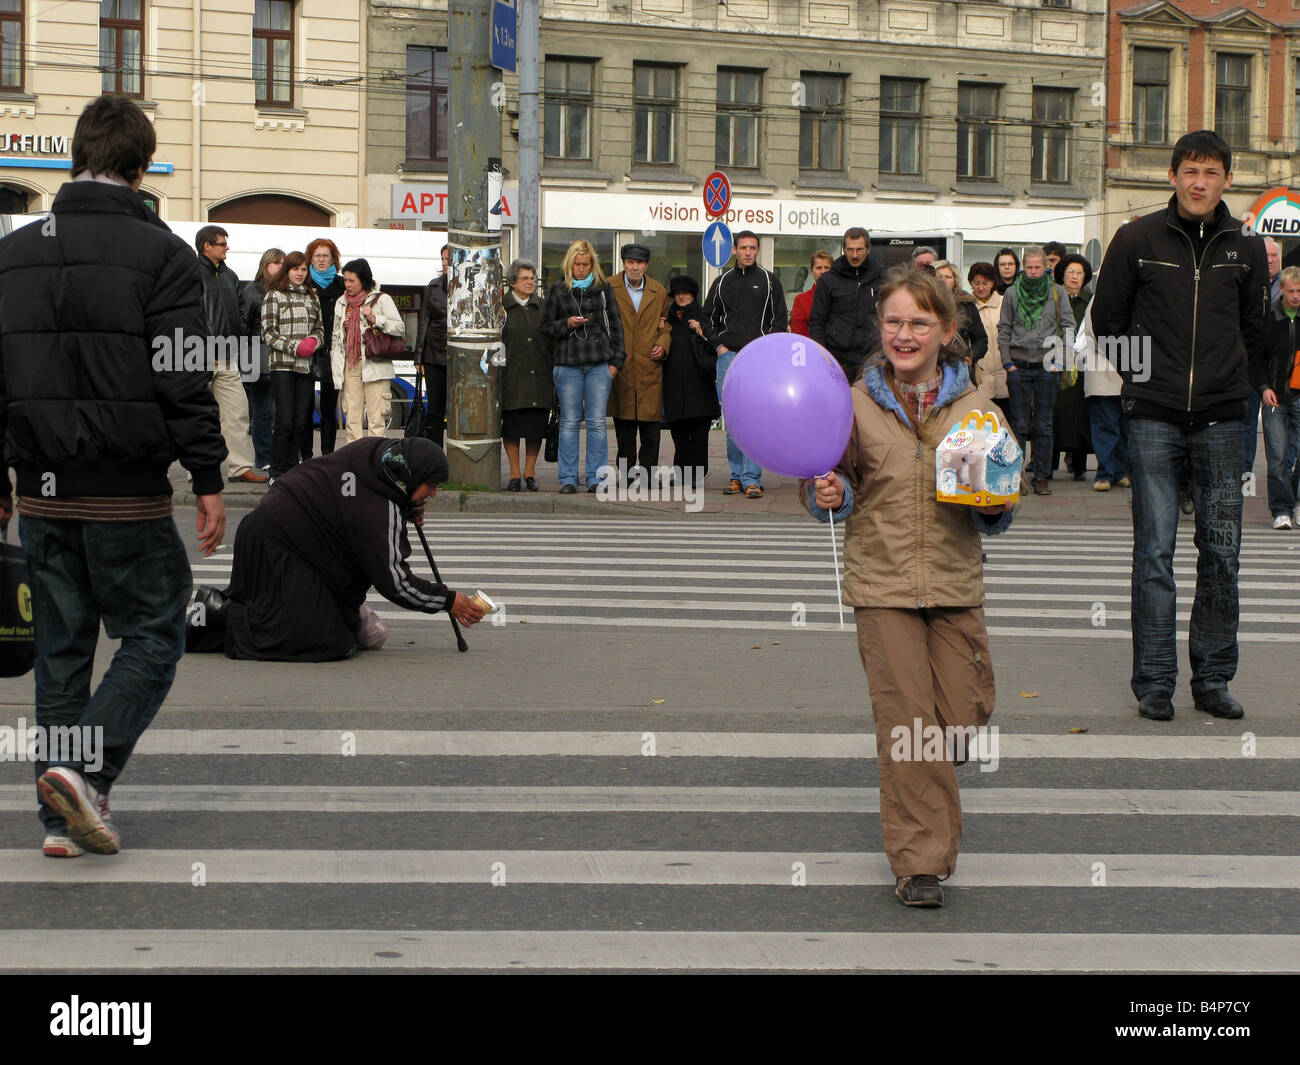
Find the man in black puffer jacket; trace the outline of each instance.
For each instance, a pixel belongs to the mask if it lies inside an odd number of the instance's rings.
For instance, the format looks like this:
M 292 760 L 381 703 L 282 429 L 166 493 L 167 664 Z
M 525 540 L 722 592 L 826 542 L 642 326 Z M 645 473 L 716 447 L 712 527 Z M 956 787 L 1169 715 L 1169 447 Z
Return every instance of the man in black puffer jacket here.
M 846 231 L 842 244 L 843 253 L 819 280 L 815 289 L 809 323 L 809 336 L 827 348 L 840 364 L 851 382 L 855 379 L 865 359 L 880 342 L 876 298 L 884 271 L 870 256 L 869 232 L 859 227 L 853 227 Z
M 1199 556 L 1189 643 L 1194 706 L 1217 717 L 1240 718 L 1244 710 L 1227 692 L 1238 663 L 1238 575 L 1242 514 L 1242 426 L 1248 393 L 1248 359 L 1261 362 L 1249 374 L 1256 381 L 1264 378 L 1264 327 L 1269 278 L 1264 242 L 1231 216 L 1221 197 L 1231 183 L 1231 149 L 1215 132 L 1204 130 L 1185 135 L 1175 146 L 1168 176 L 1176 191 L 1165 209 L 1124 225 L 1112 239 L 1100 275 L 1090 317 L 1100 350 L 1110 346 L 1123 381 L 1121 403 L 1128 420 L 1135 540 L 1131 600 L 1134 660 L 1131 684 L 1143 718 L 1170 720 L 1178 667 L 1173 559 L 1178 525 L 1178 474 L 1185 463 L 1190 472 Z
M 86 105 L 72 140 L 72 180 L 60 188 L 50 218 L 24 227 L 0 242 L 0 426 L 6 462 L 17 474 L 21 540 L 29 566 L 36 651 L 35 716 L 39 727 L 76 727 L 85 742 L 36 765 L 45 855 L 73 858 L 87 849 L 112 855 L 121 845 L 107 808 L 109 790 L 170 689 L 184 645 L 185 612 L 192 581 L 187 555 L 173 519 L 168 468 L 176 458 L 191 472 L 197 498 L 199 545 L 206 556 L 220 544 L 225 525 L 220 466 L 226 455 L 206 367 L 208 343 L 199 267 L 191 250 L 146 209 L 136 194 L 157 145 L 152 125 L 135 103 L 107 94 Z M 93 696 L 90 681 L 100 623 L 121 644 Z M 12 515 L 7 479 L 0 500 L 0 525 Z

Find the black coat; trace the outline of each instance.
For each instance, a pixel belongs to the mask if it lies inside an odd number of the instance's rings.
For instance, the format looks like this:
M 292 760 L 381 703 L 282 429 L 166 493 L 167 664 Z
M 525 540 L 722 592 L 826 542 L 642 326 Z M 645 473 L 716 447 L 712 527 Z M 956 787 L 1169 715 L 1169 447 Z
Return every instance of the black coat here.
M 1131 338 L 1129 344 L 1150 344 L 1151 358 L 1137 362 L 1147 372 L 1138 381 L 1133 363 L 1117 366 L 1124 380 L 1122 395 L 1124 409 L 1132 416 L 1176 420 L 1190 425 L 1243 416 L 1248 389 L 1247 360 L 1258 360 L 1258 367 L 1249 374 L 1252 380 L 1265 377 L 1264 328 L 1269 280 L 1263 239 L 1245 235 L 1222 201 L 1206 229 L 1207 239 L 1198 264 L 1191 239 L 1178 224 L 1175 196 L 1166 208 L 1123 225 L 1112 239 L 1096 284 L 1091 320 L 1097 337 Z
M 976 364 L 988 351 L 988 336 L 979 313 L 978 305 L 971 299 L 964 299 L 957 302 L 959 317 L 958 333 L 966 340 L 969 348 L 972 365 Z
M 257 368 L 258 379 L 265 379 L 269 386 L 268 351 L 261 339 L 261 308 L 266 290 L 265 283 L 256 280 L 242 284 L 239 293 L 239 327 L 241 334 L 249 338 L 249 342 L 258 344 L 259 357 Z M 254 380 L 246 375 L 245 383 L 250 385 Z
M 200 269 L 192 248 L 171 233 L 128 187 L 90 181 L 64 183 L 52 204 L 54 227 L 35 221 L 0 241 L 0 431 L 5 443 L 5 460 L 17 473 L 19 494 L 39 496 L 47 483 L 64 497 L 171 495 L 168 467 L 177 458 L 193 475 L 196 494 L 221 492 L 220 462 L 227 456 L 208 370 L 156 365 L 156 357 L 172 351 L 175 336 L 203 338 L 207 333 Z
M 309 271 L 306 281 L 307 290 L 316 293 L 319 302 L 324 332 L 324 341 L 313 358 L 319 359 L 327 371 L 322 380 L 332 382 L 332 375 L 328 372 L 330 351 L 332 343 L 335 308 L 338 299 L 344 295 L 345 291 L 340 271 L 336 272 L 335 277 L 327 287 L 322 287 L 316 284 Z
M 425 287 L 417 327 L 417 348 L 419 361 L 425 365 L 447 366 L 448 336 L 447 309 L 448 292 L 447 279 L 445 274 L 431 280 Z
M 703 322 L 703 311 L 698 302 L 693 302 L 684 309 L 670 303 L 668 316 L 671 332 L 671 341 L 665 356 L 663 370 L 663 396 L 664 418 L 668 423 L 691 418 L 717 418 L 720 413 L 716 389 L 716 350 L 685 324 L 692 318 Z
M 1300 330 L 1297 326 L 1297 320 L 1290 317 L 1283 311 L 1280 298 L 1272 304 L 1267 324 L 1266 338 L 1267 376 L 1264 380 L 1252 383 L 1259 392 L 1271 388 L 1276 394 L 1280 404 L 1290 403 L 1292 396 L 1290 381 L 1294 367 L 1296 351 L 1300 348 Z
M 809 322 L 809 336 L 824 346 L 840 363 L 852 381 L 867 356 L 879 345 L 879 327 L 876 300 L 883 274 L 879 264 L 868 255 L 861 267 L 852 267 L 842 254 L 819 279 L 815 287 Z
M 502 370 L 502 410 L 540 409 L 549 410 L 554 402 L 554 385 L 552 376 L 551 339 L 540 331 L 544 312 L 542 302 L 535 292 L 524 306 L 519 305 L 512 294 L 507 292 L 503 299 L 505 322 L 502 333 L 502 340 L 506 348 L 506 363 Z
M 748 268 L 733 267 L 720 274 L 711 285 L 704 305 L 703 324 L 709 342 L 716 352 L 718 345 L 737 352 L 759 336 L 788 330 L 788 310 L 780 279 L 776 274 L 756 264 Z
M 239 297 L 240 282 L 235 272 L 223 262 L 217 263 L 200 254 L 197 258 L 203 283 L 203 294 L 208 336 L 241 336 Z

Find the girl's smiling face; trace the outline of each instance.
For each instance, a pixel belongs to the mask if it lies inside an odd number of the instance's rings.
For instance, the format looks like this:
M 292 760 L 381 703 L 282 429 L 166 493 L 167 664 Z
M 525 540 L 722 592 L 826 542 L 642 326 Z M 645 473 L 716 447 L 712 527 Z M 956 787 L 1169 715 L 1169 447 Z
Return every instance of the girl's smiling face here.
M 936 314 L 921 307 L 907 288 L 901 288 L 889 296 L 880 309 L 881 336 L 883 351 L 899 382 L 918 383 L 931 380 L 937 376 L 940 349 L 945 341 L 951 339 L 956 323 L 945 326 Z

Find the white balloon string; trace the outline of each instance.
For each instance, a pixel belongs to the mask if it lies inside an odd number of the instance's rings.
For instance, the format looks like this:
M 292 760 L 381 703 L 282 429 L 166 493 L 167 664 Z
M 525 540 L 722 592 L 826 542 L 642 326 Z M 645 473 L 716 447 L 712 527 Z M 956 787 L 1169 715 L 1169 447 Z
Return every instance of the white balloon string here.
M 837 547 L 834 528 L 834 510 L 828 512 L 834 564 L 834 570 L 836 585 L 836 596 L 839 613 L 839 619 L 841 632 L 845 629 L 844 620 L 843 605 L 840 584 L 840 576 Z

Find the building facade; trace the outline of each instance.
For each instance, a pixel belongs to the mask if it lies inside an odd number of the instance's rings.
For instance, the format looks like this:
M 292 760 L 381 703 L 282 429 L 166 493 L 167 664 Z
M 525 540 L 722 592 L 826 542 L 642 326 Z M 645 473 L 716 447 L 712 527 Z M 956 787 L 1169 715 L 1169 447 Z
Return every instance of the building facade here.
M 864 225 L 885 260 L 901 259 L 920 240 L 968 264 L 1002 247 L 1054 240 L 1081 247 L 1101 233 L 1106 17 L 1104 0 L 948 3 L 923 0 L 730 0 L 541 0 L 542 131 L 541 206 L 543 269 L 553 270 L 572 238 L 591 238 L 609 269 L 622 242 L 635 239 L 654 250 L 651 273 L 663 279 L 678 271 L 708 281 L 700 244 L 706 223 L 701 196 L 704 179 L 716 168 L 728 174 L 734 191 L 729 226 L 759 233 L 764 264 L 774 264 L 792 292 L 807 287 L 809 255 L 819 247 L 835 250 L 846 227 Z M 446 0 L 370 0 L 366 51 L 372 79 L 404 77 L 404 92 L 370 92 L 366 111 L 366 224 L 445 225 L 447 126 Z M 518 79 L 508 74 L 501 97 L 503 157 L 507 180 L 517 175 Z
M 105 0 L 55 4 L 26 0 L 0 0 L 0 119 L 0 214 L 47 210 L 68 172 L 70 144 L 77 117 L 88 101 L 103 92 L 122 93 L 136 100 L 155 124 L 159 146 L 143 188 L 164 219 L 355 226 L 360 215 L 364 144 L 360 132 L 362 114 L 363 4 L 322 0 L 227 0 L 220 4 L 197 0 Z
M 1129 218 L 1164 206 L 1172 193 L 1168 178 L 1173 143 L 1186 131 L 1214 128 L 1233 148 L 1233 186 L 1224 199 L 1236 216 L 1248 211 L 1266 190 L 1295 184 L 1300 167 L 1300 13 L 1294 0 L 1258 0 L 1248 5 L 1210 0 L 1150 0 L 1113 4 L 1109 20 L 1106 223 L 1107 238 Z M 1283 238 L 1288 263 L 1300 249 L 1300 240 Z

